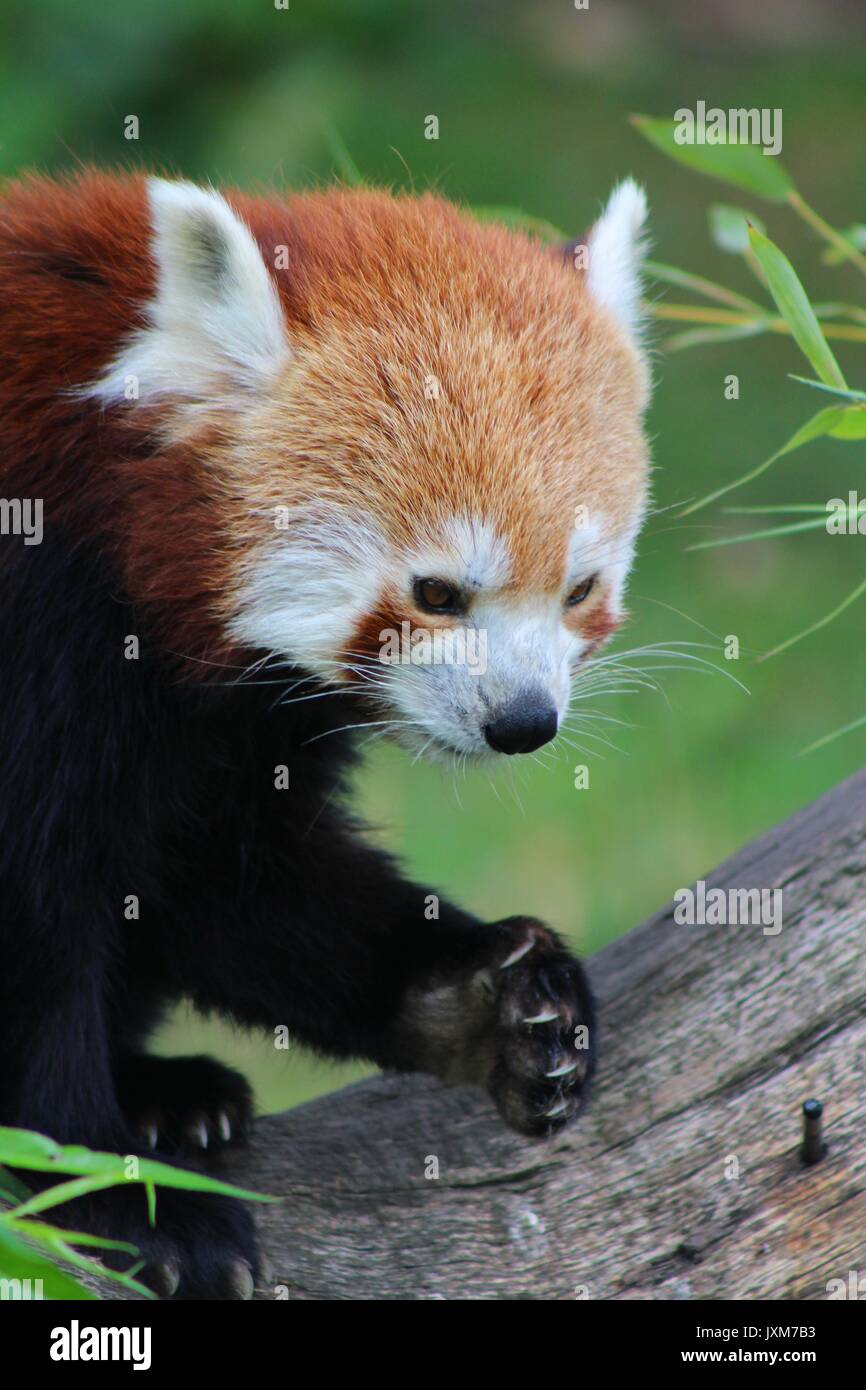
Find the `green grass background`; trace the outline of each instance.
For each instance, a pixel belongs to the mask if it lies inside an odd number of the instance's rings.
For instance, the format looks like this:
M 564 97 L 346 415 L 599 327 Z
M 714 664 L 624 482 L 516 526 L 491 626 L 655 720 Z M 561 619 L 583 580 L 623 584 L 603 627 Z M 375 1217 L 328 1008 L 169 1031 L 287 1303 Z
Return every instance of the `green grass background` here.
M 336 127 L 367 178 L 394 186 L 435 187 L 468 204 L 513 204 L 579 234 L 590 224 L 612 182 L 631 172 L 647 184 L 656 256 L 753 293 L 746 271 L 707 243 L 705 209 L 711 200 L 746 202 L 746 198 L 668 163 L 630 130 L 629 111 L 666 115 L 695 103 L 783 108 L 784 159 L 808 200 L 839 226 L 864 219 L 862 19 L 853 6 L 810 3 L 714 8 L 681 3 L 595 3 L 581 13 L 567 0 L 527 4 L 353 0 L 293 0 L 285 12 L 262 0 L 153 0 L 142 6 L 12 0 L 0 15 L 0 172 L 67 169 L 80 161 L 145 165 L 219 183 L 297 187 L 327 180 L 335 168 L 327 131 Z M 589 757 L 590 788 L 575 791 L 570 749 L 549 762 L 456 779 L 379 745 L 360 781 L 359 794 L 377 836 L 401 854 L 410 870 L 489 919 L 523 909 L 545 916 L 588 952 L 625 930 L 739 846 L 855 770 L 866 752 L 866 728 L 806 757 L 797 756 L 812 740 L 866 712 L 865 600 L 790 653 L 759 666 L 750 659 L 830 609 L 862 576 L 866 539 L 813 535 L 690 555 L 688 544 L 738 526 L 715 507 L 679 523 L 674 505 L 733 478 L 774 450 L 820 403 L 785 375 L 808 369 L 788 340 L 760 340 L 655 358 L 656 389 L 648 427 L 654 440 L 656 513 L 644 533 L 631 591 L 632 623 L 618 647 L 654 641 L 740 639 L 744 656 L 733 668 L 750 695 L 719 676 L 665 675 L 667 700 L 649 693 L 603 706 L 637 726 L 617 733 L 622 752 Z M 158 1042 L 165 1051 L 210 1047 L 254 1076 L 262 1109 L 278 1109 L 340 1084 L 361 1069 L 333 1066 L 181 1013 Z M 782 462 L 738 499 L 744 502 L 823 501 L 863 485 L 864 446 L 826 441 Z M 857 300 L 864 287 L 855 270 L 821 268 L 813 238 L 785 209 L 755 204 L 771 234 L 791 255 L 813 297 Z M 851 385 L 864 386 L 866 352 L 843 344 L 836 350 Z M 140 117 L 140 141 L 123 140 L 124 116 Z M 724 377 L 740 377 L 740 400 L 724 400 Z M 440 140 L 424 140 L 424 117 L 439 116 Z

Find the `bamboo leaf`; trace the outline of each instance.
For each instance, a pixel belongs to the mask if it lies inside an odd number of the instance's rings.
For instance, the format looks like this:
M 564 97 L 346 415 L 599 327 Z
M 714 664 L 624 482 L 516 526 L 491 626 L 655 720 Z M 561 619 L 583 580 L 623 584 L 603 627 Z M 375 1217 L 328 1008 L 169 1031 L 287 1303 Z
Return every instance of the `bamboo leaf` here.
M 681 517 L 687 516 L 721 497 L 727 493 L 759 476 L 780 458 L 809 442 L 826 435 L 842 421 L 846 407 L 829 406 L 820 411 L 802 426 L 782 447 L 756 467 L 732 482 L 717 489 L 691 504 L 678 514 Z
M 119 1179 L 112 1174 L 90 1174 L 89 1175 L 49 1186 L 38 1192 L 20 1205 L 14 1208 L 12 1214 L 16 1219 L 29 1217 L 35 1213 L 48 1210 L 52 1208 L 108 1188 L 118 1185 Z
M 14 1204 L 28 1199 L 32 1194 L 18 1175 L 1 1166 L 0 1167 L 0 1196 Z
M 857 729 L 866 725 L 866 715 L 863 716 L 819 739 L 801 751 L 800 756 L 804 756 Z
M 714 306 L 665 302 L 650 303 L 647 307 L 654 317 L 664 320 L 731 326 L 751 325 L 758 320 L 748 316 L 742 311 L 729 308 L 718 308 Z M 762 316 L 766 316 L 766 311 L 757 306 Z M 771 321 L 767 319 L 768 326 Z
M 729 205 L 716 203 L 708 207 L 708 219 L 712 240 L 722 250 L 730 254 L 743 254 L 749 250 L 748 230 L 750 223 L 763 233 L 765 229 L 764 224 L 752 213 L 746 213 L 743 209 Z
M 790 373 L 790 377 L 797 382 L 827 393 L 853 401 L 866 402 L 866 392 L 828 384 L 822 381 L 818 381 Z
M 681 288 L 685 288 L 703 296 L 728 305 L 762 315 L 766 315 L 766 309 L 760 304 L 705 278 L 666 264 L 653 261 L 645 261 L 645 272 L 653 279 Z
M 137 1248 L 125 1242 L 105 1241 L 39 1223 L 29 1221 L 20 1228 L 26 1232 L 26 1237 L 49 1252 L 57 1261 L 61 1261 L 94 1277 L 107 1279 L 143 1296 L 154 1298 L 154 1293 L 134 1279 L 129 1271 L 118 1271 L 89 1259 L 73 1248 L 73 1244 L 82 1244 L 125 1251 L 134 1256 L 138 1253 Z M 79 1297 L 92 1297 L 83 1290 Z M 136 1268 L 142 1267 L 140 1262 Z
M 825 503 L 804 503 L 799 504 L 757 505 L 751 506 L 729 507 L 722 509 L 729 514 L 797 514 L 806 513 L 827 515 L 827 508 Z
M 812 304 L 815 314 L 820 319 L 839 317 L 848 317 L 861 324 L 866 323 L 866 310 L 858 306 L 843 302 L 833 301 Z
M 862 595 L 866 592 L 866 580 L 863 580 L 837 607 L 817 621 L 799 632 L 759 658 L 759 662 L 777 655 L 830 623 Z
M 717 144 L 681 143 L 686 127 L 669 118 L 655 118 L 643 115 L 631 115 L 630 120 L 635 129 L 660 151 L 693 170 L 716 178 L 774 202 L 784 202 L 794 188 L 794 183 L 777 157 L 764 155 L 760 147 L 752 144 Z
M 854 441 L 866 438 L 866 409 L 855 406 L 844 409 L 842 418 L 838 424 L 828 432 L 833 439 Z
M 646 313 L 659 320 L 734 327 L 738 326 L 749 330 L 749 334 L 767 332 L 790 335 L 791 329 L 787 322 L 778 315 L 768 315 L 762 310 L 762 318 L 748 317 L 744 312 L 710 306 L 660 302 L 649 302 L 644 305 Z M 850 324 L 824 323 L 823 328 L 825 338 L 836 338 L 848 341 L 866 342 L 866 327 Z
M 40 1280 L 42 1296 L 49 1299 L 82 1300 L 93 1301 L 97 1296 L 84 1288 L 71 1276 L 43 1254 L 38 1248 L 31 1245 L 5 1223 L 0 1220 L 0 1278 L 34 1282 Z
M 768 238 L 754 228 L 749 229 L 750 246 L 767 278 L 768 286 L 780 313 L 790 327 L 793 337 L 823 382 L 845 388 L 845 379 L 825 338 L 805 291 L 790 262 L 781 250 Z
M 68 1244 L 125 1252 L 134 1256 L 139 1253 L 138 1247 L 128 1242 L 57 1227 L 27 1218 L 21 1222 L 19 1230 L 29 1239 L 55 1242 L 59 1239 Z
M 679 351 L 692 347 L 737 340 L 759 335 L 768 329 L 766 322 L 756 321 L 747 324 L 716 328 L 696 329 L 673 335 L 664 341 L 665 350 L 672 352 Z
M 687 547 L 687 551 L 695 551 L 761 540 L 774 538 L 808 530 L 815 530 L 826 527 L 826 515 L 801 522 L 792 523 L 787 525 L 706 541 Z
M 130 1181 L 151 1182 L 175 1188 L 220 1193 L 256 1201 L 272 1201 L 276 1199 L 266 1195 L 251 1192 L 191 1170 L 183 1170 L 155 1160 L 138 1158 L 137 1178 L 129 1179 L 126 1156 L 92 1150 L 76 1145 L 61 1146 L 46 1136 L 30 1131 L 0 1127 L 0 1162 L 37 1171 L 79 1174 L 83 1178 L 100 1185 L 124 1184 Z M 25 1205 L 33 1209 L 38 1201 L 40 1209 L 50 1204 L 46 1199 L 49 1194 L 42 1192 Z
M 866 227 L 862 224 L 853 224 L 839 233 L 840 237 L 856 249 L 862 251 L 866 250 Z M 822 263 L 833 266 L 841 264 L 847 259 L 844 251 L 839 245 L 829 245 L 823 251 L 821 257 Z

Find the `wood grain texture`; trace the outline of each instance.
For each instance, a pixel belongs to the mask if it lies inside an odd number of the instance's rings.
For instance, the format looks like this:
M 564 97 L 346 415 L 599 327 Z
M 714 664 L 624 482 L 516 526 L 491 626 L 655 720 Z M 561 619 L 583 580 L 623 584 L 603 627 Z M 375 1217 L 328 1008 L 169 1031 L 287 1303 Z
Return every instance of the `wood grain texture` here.
M 261 1238 L 273 1274 L 256 1297 L 301 1299 L 490 1298 L 575 1299 L 826 1299 L 828 1280 L 866 1270 L 866 774 L 861 772 L 805 811 L 750 845 L 707 878 L 709 886 L 783 889 L 782 932 L 767 936 L 759 925 L 677 926 L 670 906 L 592 958 L 591 975 L 602 1005 L 603 1055 L 591 1108 L 575 1129 L 550 1143 L 531 1143 L 506 1131 L 481 1093 L 448 1089 L 424 1077 L 378 1077 L 259 1123 L 251 1146 L 226 1164 L 231 1179 L 286 1199 L 260 1214 Z M 812 1169 L 800 1163 L 801 1104 L 813 1095 L 825 1102 L 826 1158 Z M 427 1178 L 431 1156 L 438 1160 L 438 1178 Z

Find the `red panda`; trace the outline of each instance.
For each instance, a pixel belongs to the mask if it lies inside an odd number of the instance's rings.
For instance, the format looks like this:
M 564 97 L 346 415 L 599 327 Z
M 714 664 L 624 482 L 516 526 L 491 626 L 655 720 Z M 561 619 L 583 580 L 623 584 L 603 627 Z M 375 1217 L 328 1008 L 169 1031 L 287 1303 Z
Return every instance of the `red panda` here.
M 497 225 L 483 225 L 442 198 L 340 188 L 283 198 L 227 194 L 165 179 L 88 172 L 60 182 L 33 177 L 5 186 L 0 202 L 0 492 L 41 505 L 41 544 L 0 536 L 0 709 L 6 734 L 0 754 L 0 944 L 7 967 L 0 985 L 0 1123 L 39 1129 L 60 1140 L 184 1161 L 244 1135 L 252 1103 L 244 1078 L 206 1058 L 149 1058 L 143 1047 L 166 1005 L 182 996 L 266 1031 L 285 1024 L 298 1040 L 325 1053 L 485 1086 L 506 1121 L 525 1134 L 546 1135 L 576 1117 L 587 1095 L 597 1031 L 584 970 L 550 929 L 528 916 L 488 925 L 403 878 L 387 856 L 365 844 L 344 801 L 355 726 L 382 728 L 413 752 L 442 760 L 529 753 L 554 737 L 567 711 L 571 678 L 623 621 L 623 591 L 647 497 L 648 457 L 641 424 L 650 382 L 638 324 L 645 196 L 630 180 L 618 186 L 586 241 L 586 265 Z M 153 1288 L 175 1298 L 249 1295 L 259 1264 L 249 1212 L 228 1199 L 165 1191 L 152 1229 L 141 1191 L 94 1196 L 69 1219 L 138 1244 Z M 396 633 L 409 638 L 411 657 L 384 653 Z M 446 659 L 416 659 L 423 639 Z M 478 659 L 452 658 L 468 637 Z

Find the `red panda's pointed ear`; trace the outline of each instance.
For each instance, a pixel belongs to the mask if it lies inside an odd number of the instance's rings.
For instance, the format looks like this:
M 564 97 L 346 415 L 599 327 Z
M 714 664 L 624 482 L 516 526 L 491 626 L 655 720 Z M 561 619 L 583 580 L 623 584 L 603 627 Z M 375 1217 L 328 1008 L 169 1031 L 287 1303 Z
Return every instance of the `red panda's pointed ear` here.
M 593 297 L 613 315 L 633 340 L 638 341 L 641 318 L 641 269 L 646 250 L 644 230 L 647 208 L 645 193 L 633 180 L 627 179 L 613 190 L 603 212 L 589 234 L 586 251 L 587 286 Z
M 104 399 L 130 398 L 122 383 L 135 377 L 141 401 L 168 396 L 204 401 L 234 388 L 254 388 L 268 379 L 289 353 L 286 328 L 276 288 L 251 232 L 220 194 L 189 183 L 152 178 L 147 182 L 153 235 L 151 248 L 156 270 L 157 293 L 146 309 L 148 326 L 137 333 L 97 390 Z

